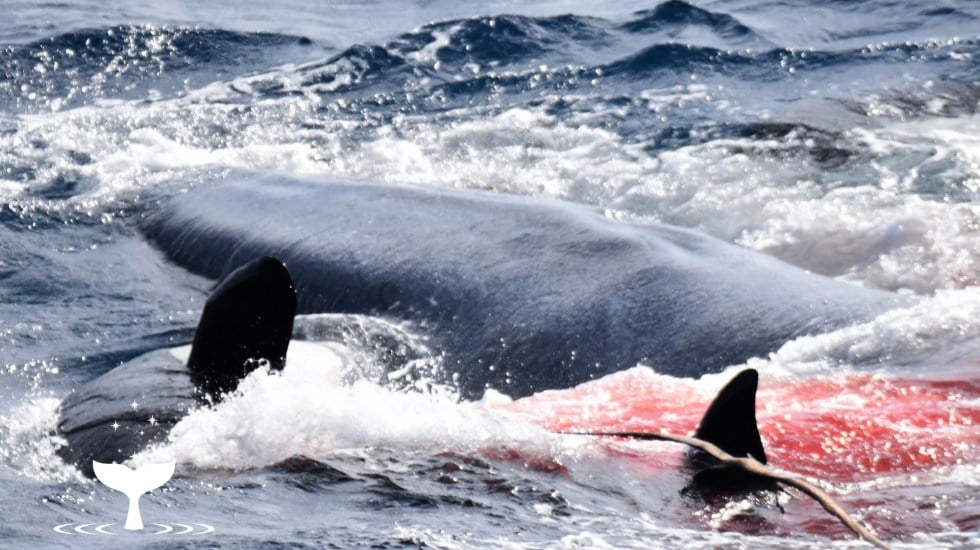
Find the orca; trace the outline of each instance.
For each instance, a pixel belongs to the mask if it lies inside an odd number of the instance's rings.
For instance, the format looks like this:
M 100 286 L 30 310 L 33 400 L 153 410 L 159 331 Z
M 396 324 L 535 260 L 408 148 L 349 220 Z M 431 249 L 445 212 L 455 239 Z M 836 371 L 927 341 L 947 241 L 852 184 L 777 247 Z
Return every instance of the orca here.
M 789 340 L 865 321 L 903 302 L 896 294 L 834 280 L 690 230 L 659 224 L 613 219 L 594 208 L 555 200 L 472 190 L 443 189 L 231 169 L 217 179 L 165 200 L 143 216 L 140 226 L 145 236 L 178 265 L 215 280 L 259 256 L 274 256 L 287 263 L 296 281 L 299 312 L 371 314 L 413 323 L 441 357 L 444 381 L 455 385 L 464 399 L 479 399 L 489 387 L 515 398 L 548 389 L 567 388 L 641 363 L 669 376 L 700 377 L 775 351 Z
M 741 493 L 764 491 L 779 491 L 787 487 L 798 489 L 821 505 L 829 513 L 860 538 L 879 548 L 888 549 L 888 545 L 854 518 L 819 485 L 798 475 L 769 468 L 755 416 L 755 399 L 759 377 L 755 369 L 748 368 L 739 372 L 721 389 L 704 414 L 693 437 L 662 432 L 556 432 L 568 435 L 603 437 L 614 437 L 680 443 L 691 448 L 688 463 L 694 470 L 690 484 L 680 491 L 682 495 L 707 492 Z
M 240 379 L 264 362 L 273 370 L 281 370 L 284 366 L 296 311 L 296 294 L 290 274 L 281 262 L 270 257 L 261 257 L 240 267 L 228 275 L 212 292 L 205 304 L 186 363 L 169 349 L 152 351 L 117 367 L 70 393 L 60 404 L 57 432 L 66 442 L 56 451 L 65 461 L 75 465 L 87 476 L 94 476 L 93 461 L 104 463 L 123 462 L 150 444 L 164 440 L 172 427 L 191 410 L 203 404 L 218 402 L 225 393 L 235 390 Z

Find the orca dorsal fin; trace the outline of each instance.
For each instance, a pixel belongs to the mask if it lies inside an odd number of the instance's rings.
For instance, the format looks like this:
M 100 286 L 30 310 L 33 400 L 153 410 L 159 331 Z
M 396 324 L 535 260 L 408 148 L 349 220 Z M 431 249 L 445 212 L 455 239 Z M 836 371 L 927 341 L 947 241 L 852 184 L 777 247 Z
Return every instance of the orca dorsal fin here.
M 714 444 L 731 455 L 737 457 L 751 456 L 763 464 L 767 462 L 755 415 L 755 397 L 758 384 L 758 372 L 754 369 L 746 369 L 738 374 L 721 389 L 704 414 L 694 437 Z
M 297 307 L 296 294 L 292 278 L 282 262 L 270 257 L 263 257 L 238 268 L 223 279 L 206 302 L 196 332 L 187 364 L 193 381 L 200 391 L 217 401 L 223 393 L 234 390 L 240 380 L 257 366 L 259 360 L 267 360 L 273 369 L 283 369 Z

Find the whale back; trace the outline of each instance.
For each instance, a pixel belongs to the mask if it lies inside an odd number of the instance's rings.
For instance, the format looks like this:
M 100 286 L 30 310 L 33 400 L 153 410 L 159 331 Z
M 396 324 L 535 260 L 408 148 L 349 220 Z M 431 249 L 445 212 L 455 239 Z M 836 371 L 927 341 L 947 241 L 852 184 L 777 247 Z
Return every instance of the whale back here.
M 66 443 L 56 451 L 66 462 L 76 465 L 83 474 L 94 476 L 93 461 L 108 463 L 125 461 L 145 447 L 165 440 L 170 428 L 200 403 L 198 390 L 192 382 L 184 362 L 168 348 L 147 353 L 121 365 L 76 389 L 63 400 L 60 406 L 57 430 Z
M 271 255 L 284 259 L 294 276 L 300 312 L 373 313 L 419 323 L 444 358 L 445 377 L 457 381 L 464 397 L 479 397 L 489 386 L 516 397 L 551 388 L 567 387 L 642 363 L 669 375 L 698 376 L 769 353 L 796 336 L 821 332 L 871 318 L 896 304 L 894 295 L 814 275 L 771 258 L 677 227 L 609 219 L 592 208 L 558 201 L 475 191 L 451 190 L 234 171 L 221 180 L 173 198 L 144 222 L 143 232 L 175 262 L 197 273 L 217 279 L 256 257 Z

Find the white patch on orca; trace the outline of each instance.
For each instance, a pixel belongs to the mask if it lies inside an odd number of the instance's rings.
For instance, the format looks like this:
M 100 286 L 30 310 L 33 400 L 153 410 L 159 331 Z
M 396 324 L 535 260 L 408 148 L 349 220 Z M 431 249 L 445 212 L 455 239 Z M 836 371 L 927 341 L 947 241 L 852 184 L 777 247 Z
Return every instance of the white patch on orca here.
M 186 364 L 190 354 L 191 349 L 191 345 L 190 344 L 186 345 L 172 348 L 169 350 L 172 356 L 180 362 Z

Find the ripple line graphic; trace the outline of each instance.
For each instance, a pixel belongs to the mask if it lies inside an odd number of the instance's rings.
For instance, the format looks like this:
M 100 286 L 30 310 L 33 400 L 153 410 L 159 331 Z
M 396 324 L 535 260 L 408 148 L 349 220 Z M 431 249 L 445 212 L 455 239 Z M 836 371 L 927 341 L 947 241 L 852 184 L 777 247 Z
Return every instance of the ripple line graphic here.
M 117 524 L 113 523 L 107 523 L 109 524 L 104 524 L 99 526 L 95 528 L 95 531 L 102 534 L 106 534 L 115 536 L 117 534 L 111 532 L 105 531 L 106 528 Z
M 140 530 L 128 530 L 124 533 L 135 535 L 141 534 L 162 535 L 202 535 L 214 532 L 216 527 L 207 524 L 199 523 L 184 524 L 180 523 L 169 524 L 153 523 L 154 526 L 159 527 L 160 531 Z M 115 532 L 113 528 L 118 529 L 119 523 L 112 523 L 98 524 L 91 522 L 78 524 L 74 523 L 65 523 L 53 527 L 53 531 L 65 535 L 72 535 L 76 534 L 94 536 L 101 534 L 115 536 L 122 534 L 122 532 Z
M 90 533 L 84 530 L 84 528 L 95 524 L 93 523 L 86 523 L 78 526 L 73 529 L 76 532 L 82 534 L 89 535 L 93 535 L 96 533 Z
M 165 524 L 154 523 L 153 525 L 159 526 L 160 527 L 164 529 L 158 532 L 152 534 L 156 535 L 166 534 L 173 531 L 173 527 L 170 526 Z

